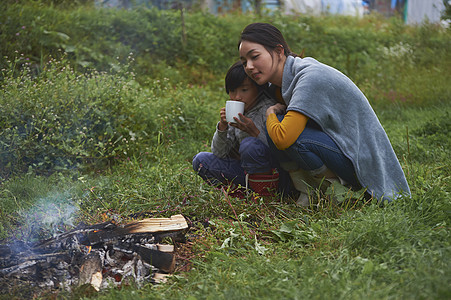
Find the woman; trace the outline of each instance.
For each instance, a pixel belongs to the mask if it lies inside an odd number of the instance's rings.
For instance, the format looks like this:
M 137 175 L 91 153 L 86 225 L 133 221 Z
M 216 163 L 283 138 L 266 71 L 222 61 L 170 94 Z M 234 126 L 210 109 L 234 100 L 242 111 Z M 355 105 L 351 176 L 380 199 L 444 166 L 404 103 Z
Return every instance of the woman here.
M 325 182 L 339 181 L 356 189 L 364 187 L 372 197 L 394 199 L 404 193 L 411 195 L 405 176 L 388 138 L 378 119 L 365 96 L 352 81 L 339 71 L 312 58 L 300 58 L 293 54 L 280 31 L 274 26 L 264 23 L 255 23 L 247 26 L 242 32 L 238 45 L 241 60 L 248 76 L 260 85 L 270 83 L 283 104 L 279 103 L 268 108 L 266 112 L 267 117 L 266 126 L 271 141 L 270 146 L 279 159 L 283 168 L 289 171 L 294 185 L 301 193 L 299 204 L 308 205 L 309 186 L 313 185 L 317 187 Z
M 242 190 L 238 186 L 249 187 L 261 196 L 273 196 L 278 188 L 281 192 L 286 191 L 290 182 L 288 174 L 281 174 L 277 171 L 278 163 L 277 159 L 272 156 L 268 145 L 265 130 L 266 110 L 277 102 L 266 93 L 267 85 L 259 86 L 247 76 L 240 60 L 230 67 L 225 78 L 225 89 L 231 100 L 245 102 L 244 115 L 239 113 L 240 119 L 236 118 L 234 123 L 227 122 L 224 106 L 220 111 L 220 120 L 216 127 L 211 146 L 212 152 L 200 152 L 193 159 L 193 168 L 208 184 L 230 186 L 233 196 L 242 197 Z

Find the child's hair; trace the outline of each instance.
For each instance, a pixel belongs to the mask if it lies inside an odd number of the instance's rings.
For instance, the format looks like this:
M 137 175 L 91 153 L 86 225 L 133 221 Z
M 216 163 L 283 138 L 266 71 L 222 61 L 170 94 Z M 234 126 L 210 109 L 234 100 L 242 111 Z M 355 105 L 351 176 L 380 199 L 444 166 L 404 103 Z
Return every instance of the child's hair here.
M 248 76 L 245 72 L 243 65 L 241 61 L 236 61 L 229 69 L 225 77 L 225 84 L 226 92 L 228 95 L 230 91 L 233 91 L 243 84 L 244 80 L 247 78 L 249 78 L 251 82 L 257 86 L 259 92 L 268 88 L 268 84 L 263 85 L 259 85 L 249 77 Z
M 268 52 L 272 53 L 272 51 L 278 47 L 282 46 L 285 56 L 298 56 L 291 51 L 281 32 L 274 26 L 270 24 L 266 23 L 252 23 L 245 27 L 240 36 L 240 39 L 238 43 L 238 50 L 242 41 L 246 41 L 260 44 L 265 47 Z

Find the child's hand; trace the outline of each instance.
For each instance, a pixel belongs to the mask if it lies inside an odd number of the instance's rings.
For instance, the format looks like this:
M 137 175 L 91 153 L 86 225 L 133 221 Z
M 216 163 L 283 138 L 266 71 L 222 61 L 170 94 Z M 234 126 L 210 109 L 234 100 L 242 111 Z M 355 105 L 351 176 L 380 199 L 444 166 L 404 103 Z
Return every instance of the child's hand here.
M 220 111 L 220 121 L 218 125 L 218 129 L 221 131 L 223 131 L 227 130 L 228 126 L 228 121 L 227 123 L 226 116 L 225 107 L 222 107 Z
M 254 123 L 252 119 L 247 117 L 240 113 L 239 115 L 240 119 L 239 119 L 235 117 L 235 123 L 231 123 L 231 126 L 235 127 L 247 133 L 251 136 L 253 137 L 257 137 L 258 136 L 260 132 L 259 130 Z

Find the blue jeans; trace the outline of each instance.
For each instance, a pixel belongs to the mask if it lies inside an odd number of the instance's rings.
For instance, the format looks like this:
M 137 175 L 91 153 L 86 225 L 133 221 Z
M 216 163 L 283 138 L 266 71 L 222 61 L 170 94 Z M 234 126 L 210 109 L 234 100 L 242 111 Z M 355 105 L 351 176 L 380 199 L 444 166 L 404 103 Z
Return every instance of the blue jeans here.
M 291 146 L 284 150 L 279 150 L 274 144 L 268 134 L 267 137 L 269 146 L 273 154 L 279 160 L 281 167 L 287 171 L 293 171 L 299 169 L 310 171 L 313 176 L 320 174 L 328 168 L 338 176 L 344 180 L 354 188 L 359 189 L 361 184 L 358 182 L 352 162 L 347 158 L 332 139 L 313 121 L 309 120 L 306 127 L 295 142 Z M 284 116 L 278 114 L 278 118 L 281 122 Z
M 251 174 L 268 172 L 276 168 L 279 172 L 279 191 L 287 193 L 292 189 L 290 188 L 291 182 L 288 173 L 280 168 L 280 166 L 276 158 L 272 156 L 269 147 L 260 140 L 254 137 L 247 137 L 241 141 L 239 152 L 240 159 L 228 158 L 220 158 L 209 152 L 201 152 L 194 156 L 192 164 L 195 172 L 208 183 L 212 185 L 229 184 L 233 182 L 237 185 L 246 186 L 245 179 L 246 173 Z

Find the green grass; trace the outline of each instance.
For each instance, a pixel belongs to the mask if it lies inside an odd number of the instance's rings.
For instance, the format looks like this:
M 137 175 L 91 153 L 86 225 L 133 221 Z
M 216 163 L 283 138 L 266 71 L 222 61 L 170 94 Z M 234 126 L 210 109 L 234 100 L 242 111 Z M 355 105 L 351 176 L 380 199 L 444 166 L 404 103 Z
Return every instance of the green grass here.
M 154 216 L 184 215 L 192 226 L 187 236 L 191 244 L 177 245 L 189 250 L 168 283 L 108 290 L 93 294 L 81 289 L 44 294 L 41 298 L 154 299 L 363 299 L 449 299 L 451 294 L 450 116 L 451 90 L 449 86 L 449 32 L 429 24 L 417 28 L 400 26 L 396 20 L 382 20 L 373 16 L 364 19 L 263 16 L 261 20 L 272 21 L 284 29 L 296 51 L 306 46 L 307 53 L 336 66 L 353 77 L 366 93 L 389 137 L 408 179 L 412 195 L 381 207 L 362 199 L 337 205 L 323 200 L 318 208 L 298 208 L 290 197 L 272 203 L 245 201 L 228 198 L 221 192 L 205 184 L 192 170 L 191 159 L 198 151 L 208 151 L 220 108 L 226 98 L 222 84 L 222 66 L 234 61 L 234 55 L 223 51 L 215 65 L 215 50 L 236 46 L 229 41 L 241 27 L 256 16 L 207 16 L 197 12 L 187 13 L 191 49 L 175 48 L 183 59 L 171 63 L 163 50 L 157 54 L 166 59 L 155 62 L 153 54 L 142 49 L 150 38 L 160 41 L 158 31 L 136 30 L 136 16 L 151 15 L 156 19 L 166 17 L 168 48 L 180 47 L 176 14 L 172 12 L 83 11 L 78 7 L 61 11 L 47 6 L 10 4 L 8 22 L 0 24 L 4 32 L 14 32 L 20 21 L 37 21 L 30 50 L 22 38 L 1 46 L 3 53 L 14 53 L 13 46 L 32 54 L 32 61 L 42 53 L 42 65 L 27 68 L 22 58 L 2 60 L 0 104 L 3 113 L 0 117 L 0 240 L 7 243 L 12 239 L 35 240 L 70 228 L 78 222 L 95 223 L 114 219 L 125 222 L 140 213 L 152 212 Z M 79 58 L 68 52 L 46 62 L 48 55 L 59 53 L 53 39 L 41 29 L 61 32 L 69 21 L 75 23 L 70 29 L 71 42 L 80 46 L 77 55 L 84 55 L 94 69 L 81 68 Z M 82 27 L 109 30 L 112 22 L 116 31 L 96 45 L 92 40 L 77 37 Z M 142 39 L 126 62 L 115 61 L 112 68 L 110 59 L 120 52 L 129 52 L 133 39 Z M 0 292 L 0 298 L 21 298 L 27 291 L 19 288 L 10 295 Z M 388 49 L 399 47 L 406 47 L 405 57 L 400 58 Z M 116 38 L 125 32 L 135 32 L 119 46 Z M 223 24 L 230 24 L 218 37 L 213 34 Z M 38 14 L 52 17 L 53 22 L 36 19 Z M 27 12 L 26 18 L 19 19 L 20 11 Z M 100 56 L 101 44 L 108 50 Z
M 189 260 L 191 271 L 178 273 L 167 283 L 156 286 L 149 285 L 139 289 L 130 287 L 120 290 L 103 291 L 94 297 L 101 299 L 157 298 L 198 299 L 246 299 L 253 298 L 272 299 L 276 298 L 291 299 L 305 298 L 325 299 L 444 299 L 450 296 L 449 282 L 451 278 L 450 212 L 451 208 L 449 194 L 449 131 L 433 131 L 433 124 L 447 122 L 448 103 L 437 103 L 429 106 L 415 107 L 390 107 L 377 111 L 400 157 L 406 156 L 401 162 L 406 171 L 412 192 L 412 198 L 401 199 L 385 207 L 362 203 L 351 209 L 325 203 L 320 209 L 308 210 L 296 207 L 289 199 L 276 204 L 247 204 L 239 200 L 227 199 L 219 192 L 205 185 L 191 170 L 189 156 L 184 154 L 182 142 L 169 145 L 156 163 L 151 156 L 121 162 L 112 170 L 100 175 L 85 175 L 72 179 L 63 179 L 55 175 L 49 178 L 25 176 L 4 183 L 2 187 L 2 223 L 13 217 L 14 227 L 21 228 L 22 238 L 25 231 L 20 225 L 33 203 L 37 206 L 45 199 L 55 202 L 76 204 L 80 209 L 78 217 L 91 223 L 115 217 L 126 219 L 129 214 L 154 210 L 157 215 L 167 216 L 178 213 L 184 214 L 194 225 L 188 236 L 195 246 Z M 178 152 L 183 159 L 170 159 Z M 406 127 L 409 128 L 409 145 Z M 60 297 L 70 297 L 65 292 Z M 5 203 L 14 199 L 17 203 Z

